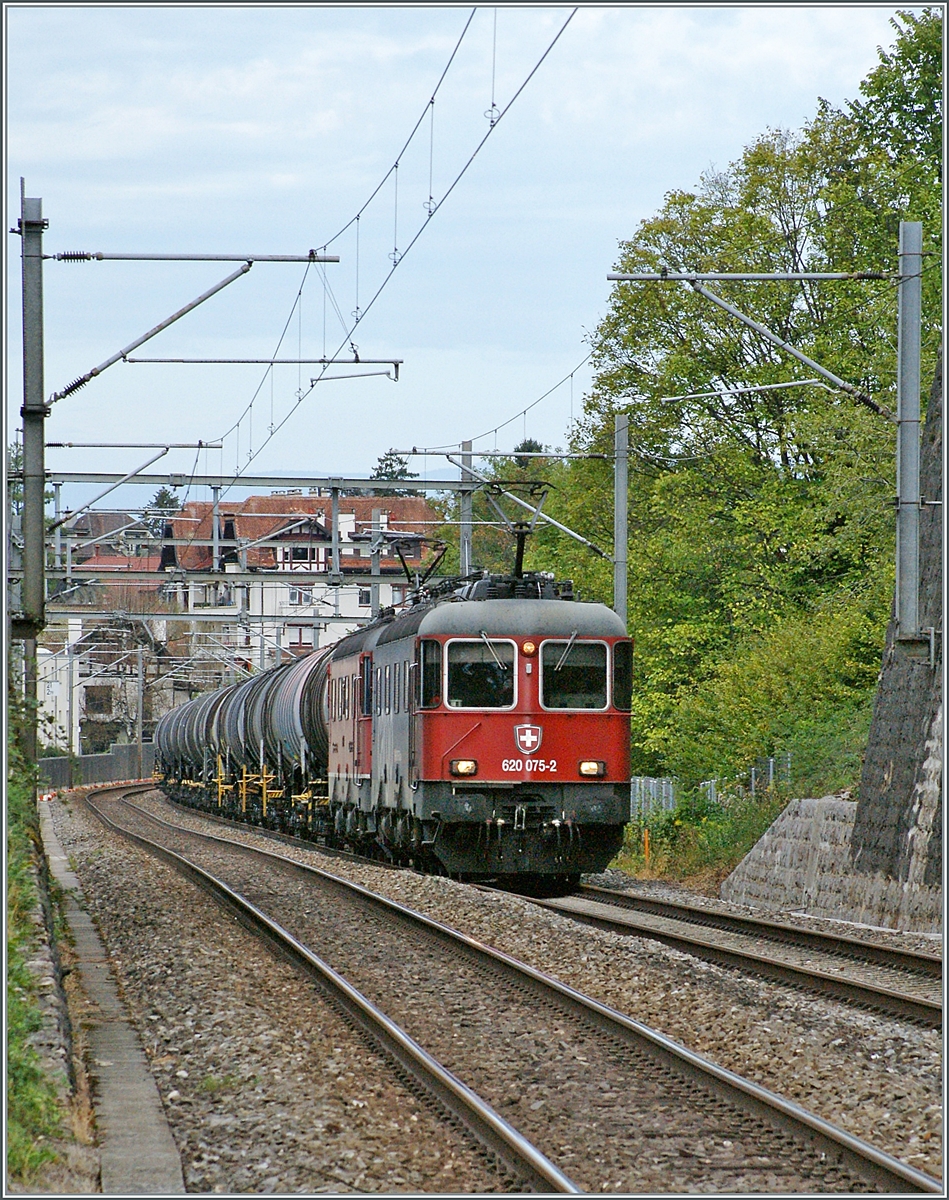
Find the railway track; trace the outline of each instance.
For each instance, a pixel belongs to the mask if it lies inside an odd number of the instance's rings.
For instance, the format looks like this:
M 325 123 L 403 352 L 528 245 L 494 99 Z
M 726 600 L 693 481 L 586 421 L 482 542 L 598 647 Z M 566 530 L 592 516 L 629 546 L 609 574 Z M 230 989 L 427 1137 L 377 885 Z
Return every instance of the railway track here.
M 435 1059 L 332 967 L 268 914 L 221 879 L 169 848 L 132 830 L 109 815 L 95 799 L 127 801 L 128 796 L 153 790 L 152 786 L 136 785 L 119 789 L 106 789 L 86 798 L 86 804 L 106 826 L 162 859 L 234 912 L 245 927 L 267 940 L 277 951 L 307 972 L 338 1010 L 404 1075 L 426 1094 L 447 1118 L 461 1125 L 476 1142 L 510 1172 L 518 1182 L 534 1191 L 576 1194 L 582 1190 L 474 1092 Z
M 616 933 L 648 937 L 720 965 L 740 968 L 783 983 L 832 996 L 846 1002 L 934 1028 L 942 1027 L 941 959 L 847 936 L 836 936 L 768 920 L 720 913 L 682 903 L 656 900 L 592 886 L 581 886 L 576 895 L 557 899 L 531 899 L 535 903 L 566 916 Z
M 914 1192 L 941 1194 L 940 1182 L 879 1151 L 791 1103 L 701 1058 L 652 1030 L 508 956 L 365 889 L 277 854 L 172 824 L 129 803 L 137 788 L 107 789 L 86 801 L 117 829 L 209 889 L 319 975 L 356 998 L 361 1022 L 388 1013 L 388 1033 L 371 1036 L 395 1042 L 403 1055 L 410 1043 L 442 1070 L 440 1102 L 453 1105 L 461 1091 L 485 1098 L 479 1118 L 460 1117 L 514 1172 L 530 1188 L 561 1191 Z

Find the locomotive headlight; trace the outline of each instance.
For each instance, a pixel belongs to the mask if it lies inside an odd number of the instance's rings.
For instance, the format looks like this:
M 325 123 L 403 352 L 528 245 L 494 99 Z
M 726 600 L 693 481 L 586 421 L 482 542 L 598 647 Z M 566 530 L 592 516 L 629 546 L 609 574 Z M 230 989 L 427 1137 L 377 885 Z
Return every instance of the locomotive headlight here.
M 531 641 L 525 641 L 521 648 L 524 655 L 530 657 L 536 654 L 536 650 L 537 648 L 535 643 Z
M 450 765 L 450 773 L 455 776 L 475 776 L 477 773 L 477 760 L 451 760 Z
M 606 763 L 598 760 L 584 760 L 579 763 L 579 775 L 589 777 L 603 777 L 606 773 Z

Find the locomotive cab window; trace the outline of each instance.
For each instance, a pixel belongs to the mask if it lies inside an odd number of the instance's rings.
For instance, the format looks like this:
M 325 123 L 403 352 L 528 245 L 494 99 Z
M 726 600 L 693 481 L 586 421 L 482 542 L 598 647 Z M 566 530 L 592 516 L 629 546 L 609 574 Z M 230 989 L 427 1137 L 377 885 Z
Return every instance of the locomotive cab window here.
M 454 641 L 448 645 L 448 677 L 447 700 L 450 707 L 475 708 L 505 708 L 513 706 L 515 679 L 515 650 L 511 642 L 490 640 L 486 637 L 478 641 Z
M 602 643 L 577 641 L 572 639 L 544 641 L 541 652 L 542 700 L 543 707 L 549 709 L 604 709 L 607 704 L 607 647 Z
M 613 703 L 616 708 L 627 712 L 631 710 L 632 674 L 632 641 L 614 643 L 613 649 Z
M 425 639 L 420 643 L 419 702 L 419 708 L 433 708 L 438 706 L 441 701 L 442 646 L 438 641 Z

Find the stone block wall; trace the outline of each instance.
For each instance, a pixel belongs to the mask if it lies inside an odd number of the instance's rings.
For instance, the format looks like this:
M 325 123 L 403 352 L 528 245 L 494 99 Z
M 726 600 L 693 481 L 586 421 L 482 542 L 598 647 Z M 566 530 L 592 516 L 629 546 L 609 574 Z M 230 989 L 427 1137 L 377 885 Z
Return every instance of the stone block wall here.
M 903 884 L 937 886 L 941 884 L 942 848 L 942 625 L 942 370 L 940 358 L 932 387 L 921 444 L 920 489 L 923 502 L 920 515 L 920 571 L 919 626 L 931 639 L 930 645 L 910 648 L 898 641 L 896 621 L 890 621 L 859 788 L 851 849 L 851 870 L 871 878 L 880 875 Z
M 851 858 L 857 803 L 832 797 L 793 800 L 722 885 L 722 899 L 774 911 L 787 910 L 879 927 L 930 933 L 940 932 L 942 919 L 942 887 L 926 882 L 920 871 L 913 878 L 899 879 L 880 871 L 854 871 Z

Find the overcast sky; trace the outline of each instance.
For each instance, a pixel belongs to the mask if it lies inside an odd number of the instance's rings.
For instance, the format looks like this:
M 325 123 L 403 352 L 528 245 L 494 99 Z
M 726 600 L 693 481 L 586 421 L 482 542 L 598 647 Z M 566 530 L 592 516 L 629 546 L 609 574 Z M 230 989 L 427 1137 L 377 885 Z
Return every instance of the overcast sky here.
M 219 451 L 202 453 L 199 469 L 232 471 L 258 451 L 249 472 L 365 474 L 388 447 L 439 446 L 490 431 L 567 375 L 589 351 L 584 339 L 604 313 L 617 247 L 672 189 L 691 187 L 708 167 L 725 165 L 767 127 L 798 128 L 813 115 L 818 97 L 843 105 L 892 40 L 893 5 L 584 6 L 491 135 L 467 173 L 407 254 L 354 336 L 361 358 L 403 358 L 399 383 L 380 377 L 319 383 L 263 450 L 269 426 L 279 424 L 319 368 L 239 366 L 115 365 L 84 389 L 56 404 L 47 427 L 50 441 L 212 441 L 234 425 L 263 380 L 253 408 Z M 6 228 L 18 217 L 20 175 L 50 221 L 45 250 L 299 254 L 322 245 L 353 217 L 392 164 L 430 97 L 472 10 L 463 7 L 91 6 L 8 5 L 6 9 Z M 399 165 L 397 200 L 392 177 L 359 221 L 358 304 L 365 305 L 423 223 L 430 194 L 438 201 L 488 129 L 492 100 L 503 110 L 570 14 L 570 7 L 478 8 L 432 107 Z M 59 390 L 231 272 L 239 264 L 98 262 L 76 265 L 50 261 L 45 266 L 46 393 Z M 305 273 L 300 265 L 262 264 L 137 352 L 142 357 L 264 358 L 273 355 Z M 328 248 L 342 260 L 326 268 L 333 296 L 310 267 L 280 355 L 312 358 L 336 351 L 357 303 L 356 239 L 354 226 Z M 567 384 L 496 437 L 506 450 L 525 435 L 562 445 L 571 417 L 571 389 Z M 19 241 L 8 235 L 9 421 L 15 427 L 21 402 Z M 70 470 L 130 470 L 148 455 L 139 449 L 48 451 L 49 465 Z M 161 469 L 190 472 L 194 451 L 170 452 Z M 574 376 L 572 406 L 578 415 L 589 372 Z M 475 446 L 492 449 L 494 433 Z

